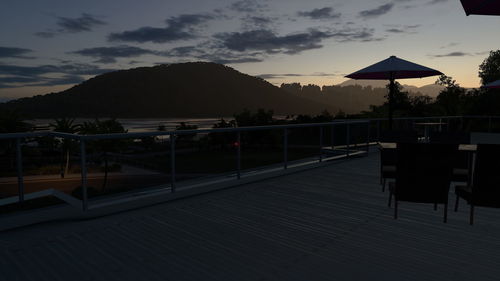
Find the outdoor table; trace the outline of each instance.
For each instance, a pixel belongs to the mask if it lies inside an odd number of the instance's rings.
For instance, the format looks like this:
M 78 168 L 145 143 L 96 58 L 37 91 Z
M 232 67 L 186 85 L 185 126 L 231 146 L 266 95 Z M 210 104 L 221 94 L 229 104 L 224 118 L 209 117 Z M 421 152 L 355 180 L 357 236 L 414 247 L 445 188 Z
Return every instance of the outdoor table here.
M 459 144 L 458 150 L 461 151 L 468 152 L 469 155 L 468 166 L 466 173 L 468 173 L 469 177 L 469 181 L 472 177 L 475 158 L 475 153 L 477 150 L 477 144 Z M 380 149 L 396 149 L 397 147 L 397 143 L 381 142 L 377 143 L 379 144 Z
M 420 123 L 414 123 L 414 125 L 424 126 L 424 142 L 429 142 L 429 128 L 432 126 L 440 126 L 441 129 L 441 125 L 446 125 L 446 123 L 440 122 L 422 122 Z
M 475 144 L 459 144 L 459 151 L 463 151 L 476 152 L 477 148 L 477 145 Z M 380 148 L 385 149 L 396 149 L 397 147 L 397 143 L 381 142 L 377 143 L 379 144 Z

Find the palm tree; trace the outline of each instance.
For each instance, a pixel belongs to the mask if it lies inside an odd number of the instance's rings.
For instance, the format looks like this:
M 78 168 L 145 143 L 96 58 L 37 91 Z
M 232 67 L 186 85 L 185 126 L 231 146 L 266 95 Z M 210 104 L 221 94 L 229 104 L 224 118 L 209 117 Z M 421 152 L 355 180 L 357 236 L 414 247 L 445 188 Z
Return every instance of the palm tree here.
M 79 133 L 84 134 L 103 134 L 124 133 L 128 132 L 123 127 L 116 119 L 112 119 L 101 121 L 96 118 L 95 122 L 84 122 Z M 94 146 L 95 150 L 101 151 L 102 155 L 101 156 L 104 162 L 104 178 L 102 187 L 102 191 L 106 189 L 109 168 L 108 161 L 108 157 L 109 153 L 121 150 L 127 143 L 124 139 L 102 139 L 94 142 Z
M 75 119 L 73 119 L 64 117 L 59 119 L 54 119 L 55 123 L 50 123 L 49 126 L 53 128 L 54 131 L 64 133 L 68 133 L 73 134 L 79 132 L 81 125 L 77 124 L 74 124 Z M 61 179 L 68 173 L 69 167 L 70 154 L 71 146 L 73 142 L 71 139 L 63 138 L 62 142 L 61 159 Z M 63 168 L 63 163 L 62 159 L 66 154 L 66 159 L 64 169 Z

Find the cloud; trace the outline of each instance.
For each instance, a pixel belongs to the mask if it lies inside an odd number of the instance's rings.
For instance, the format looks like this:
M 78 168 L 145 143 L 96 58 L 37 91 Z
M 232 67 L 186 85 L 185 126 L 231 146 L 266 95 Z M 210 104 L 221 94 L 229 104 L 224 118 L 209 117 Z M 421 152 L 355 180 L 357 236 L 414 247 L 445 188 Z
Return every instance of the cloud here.
M 222 47 L 232 51 L 242 52 L 251 51 L 260 51 L 269 54 L 283 53 L 288 54 L 297 54 L 306 50 L 317 49 L 323 47 L 321 43 L 326 39 L 332 38 L 339 42 L 358 41 L 363 42 L 377 40 L 373 37 L 374 29 L 347 29 L 326 31 L 322 31 L 315 29 L 310 29 L 303 32 L 290 34 L 282 36 L 278 35 L 270 30 L 260 29 L 256 30 L 242 32 L 222 33 L 216 34 L 214 37 L 219 40 L 219 43 Z
M 421 26 L 419 25 L 407 25 L 401 26 L 393 25 L 392 27 L 385 30 L 386 32 L 393 33 L 416 33 L 415 29 L 416 29 Z
M 106 25 L 107 23 L 90 14 L 82 13 L 80 17 L 76 18 L 61 17 L 57 17 L 57 21 L 56 23 L 58 27 L 56 30 L 49 30 L 40 32 L 36 32 L 35 35 L 44 38 L 52 38 L 58 34 L 65 33 L 73 33 L 88 32 L 93 30 L 93 28 L 102 25 Z
M 55 65 L 27 66 L 10 65 L 6 64 L 0 64 L 0 75 L 5 75 L 28 76 L 35 76 L 47 74 L 52 73 L 58 73 L 80 75 L 93 75 L 100 74 L 104 72 L 112 71 L 115 69 L 104 69 L 94 65 L 77 63 L 71 63 L 73 64 Z
M 456 42 L 452 42 L 450 43 L 449 43 L 445 45 L 440 47 L 440 49 L 446 49 L 444 48 L 454 47 L 459 45 L 460 44 Z
M 94 62 L 103 63 L 115 63 L 117 58 L 127 58 L 136 57 L 147 54 L 158 55 L 159 52 L 132 46 L 122 45 L 121 46 L 109 47 L 103 47 L 87 48 L 71 52 L 70 53 L 88 57 L 97 58 L 98 60 Z
M 303 17 L 306 17 L 317 20 L 328 19 L 336 19 L 340 18 L 341 14 L 342 13 L 336 13 L 333 8 L 329 7 L 326 7 L 322 8 L 314 9 L 310 11 L 300 12 L 296 14 Z
M 93 65 L 87 64 L 75 63 L 59 65 L 24 66 L 0 64 L 0 88 L 11 88 L 27 86 L 49 86 L 71 84 L 81 83 L 84 79 L 81 75 L 95 75 L 115 70 L 113 69 L 104 69 Z
M 165 52 L 162 52 L 162 55 L 171 57 L 176 58 L 194 58 L 194 59 L 212 62 L 223 64 L 230 64 L 247 63 L 260 62 L 264 60 L 265 54 L 258 52 L 244 53 L 244 54 L 233 52 L 229 50 L 221 49 L 207 42 L 195 46 L 189 46 L 177 47 Z
M 373 9 L 365 10 L 359 12 L 359 16 L 365 18 L 374 18 L 378 17 L 387 13 L 393 8 L 394 4 L 395 3 L 387 3 L 389 4 L 385 4 Z
M 130 31 L 126 31 L 119 33 L 112 33 L 108 36 L 108 40 L 111 41 L 139 42 L 140 43 L 148 42 L 161 43 L 169 42 L 181 40 L 185 40 L 194 38 L 194 36 L 188 32 L 173 29 L 169 28 L 143 27 L 135 30 Z
M 0 77 L 0 88 L 13 88 L 27 86 L 51 86 L 73 84 L 77 84 L 82 82 L 85 80 L 81 76 L 73 75 L 64 75 L 61 77 Z
M 56 36 L 56 32 L 46 31 L 42 31 L 44 32 L 37 32 L 33 34 L 39 37 L 49 39 L 47 38 L 52 38 Z
M 386 32 L 395 33 L 405 33 L 405 30 L 396 28 L 389 28 L 391 29 L 386 29 Z
M 351 42 L 355 41 L 362 42 L 383 41 L 383 38 L 378 38 L 374 37 L 375 29 L 371 28 L 344 28 L 344 29 L 333 31 L 329 34 L 330 38 L 334 38 L 337 42 Z
M 0 46 L 0 58 L 18 58 L 27 59 L 31 59 L 34 57 L 23 56 L 26 54 L 32 52 L 32 50 L 30 49 L 21 48 L 13 47 L 4 47 Z
M 284 77 L 300 77 L 305 75 L 297 74 L 261 74 L 256 76 L 263 79 L 270 79 L 268 80 L 275 79 L 280 79 Z
M 452 52 L 445 54 L 432 55 L 432 56 L 437 58 L 446 57 L 457 57 L 470 56 L 471 54 L 469 53 L 458 51 L 454 52 Z
M 246 15 L 246 16 L 242 18 L 243 24 L 243 28 L 246 30 L 261 29 L 265 29 L 272 25 L 273 24 L 275 19 L 268 17 L 262 16 L 258 16 Z
M 449 1 L 447 0 L 432 0 L 427 3 L 427 4 L 431 5 L 443 3 Z
M 133 30 L 109 34 L 108 39 L 110 41 L 119 41 L 145 43 L 145 42 L 162 43 L 191 39 L 197 37 L 196 32 L 196 28 L 215 17 L 213 15 L 205 14 L 184 14 L 179 16 L 170 18 L 165 21 L 167 25 L 166 27 L 143 27 Z
M 256 50 L 263 51 L 269 54 L 278 53 L 284 52 L 282 53 L 294 54 L 299 53 L 304 50 L 314 49 L 323 47 L 319 43 L 324 39 L 329 37 L 327 33 L 319 31 L 312 31 L 281 36 L 280 36 L 269 30 L 262 29 L 243 32 L 221 33 L 217 34 L 216 38 L 220 39 L 223 46 L 229 50 L 243 52 L 249 50 Z
M 78 18 L 58 17 L 57 25 L 60 27 L 60 31 L 62 32 L 75 33 L 87 31 L 91 31 L 95 26 L 104 25 L 107 23 L 98 19 L 94 16 L 86 13 L 82 13 L 82 15 Z
M 144 63 L 143 61 L 132 60 L 128 62 L 129 65 L 133 65 L 137 64 Z
M 217 54 L 212 54 L 201 57 L 199 58 L 212 62 L 222 64 L 234 64 L 247 63 L 251 63 L 262 62 L 263 60 L 262 58 L 247 56 L 238 56 L 233 54 L 225 55 L 218 54 L 216 53 Z
M 237 1 L 232 3 L 229 7 L 231 10 L 243 13 L 251 13 L 264 10 L 268 7 L 266 5 L 258 2 L 259 1 L 253 0 L 240 0 L 242 1 Z
M 402 6 L 402 8 L 406 9 L 410 9 L 415 8 L 421 6 L 427 6 L 439 4 L 447 2 L 449 0 L 427 0 L 427 2 L 423 1 L 409 0 L 393 0 L 393 4 L 402 3 L 408 2 L 407 3 L 411 2 L 413 3 Z M 419 3 L 417 5 L 417 2 L 421 2 Z

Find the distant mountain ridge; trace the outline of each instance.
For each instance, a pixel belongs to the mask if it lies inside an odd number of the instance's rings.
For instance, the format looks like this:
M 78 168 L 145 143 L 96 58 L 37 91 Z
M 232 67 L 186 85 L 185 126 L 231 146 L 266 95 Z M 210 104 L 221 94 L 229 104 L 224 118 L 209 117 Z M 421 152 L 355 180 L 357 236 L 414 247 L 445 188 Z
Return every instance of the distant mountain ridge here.
M 31 118 L 80 117 L 128 117 L 141 118 L 164 117 L 213 117 L 230 116 L 245 109 L 256 110 L 260 108 L 271 109 L 278 115 L 301 114 L 318 114 L 324 110 L 336 112 L 338 108 L 308 99 L 294 96 L 260 78 L 244 74 L 224 65 L 204 62 L 192 62 L 122 70 L 99 75 L 61 92 L 19 99 L 0 104 L 0 109 L 17 109 L 25 116 Z
M 439 94 L 445 87 L 440 85 L 433 84 L 429 84 L 421 87 L 417 87 L 412 85 L 402 85 L 404 90 L 412 93 L 416 93 L 420 92 L 421 94 L 430 96 L 431 97 L 437 97 Z M 359 85 L 365 87 L 370 86 L 373 88 L 385 88 L 389 81 L 381 80 L 355 80 L 351 79 L 337 85 L 340 86 L 344 86 Z

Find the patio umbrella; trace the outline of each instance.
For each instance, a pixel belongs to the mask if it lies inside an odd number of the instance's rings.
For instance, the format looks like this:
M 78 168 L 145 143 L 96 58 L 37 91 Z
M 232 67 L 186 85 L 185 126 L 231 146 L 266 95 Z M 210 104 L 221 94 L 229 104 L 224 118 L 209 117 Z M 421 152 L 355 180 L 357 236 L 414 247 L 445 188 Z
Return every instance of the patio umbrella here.
M 500 80 L 496 80 L 496 81 L 488 83 L 482 86 L 481 88 L 500 88 Z
M 483 15 L 500 15 L 500 1 L 496 0 L 460 0 L 467 16 L 472 15 L 470 14 Z
M 356 79 L 385 80 L 390 80 L 389 93 L 389 129 L 392 129 L 393 97 L 395 90 L 395 79 L 420 78 L 437 75 L 441 75 L 443 74 L 439 71 L 420 65 L 398 58 L 395 56 L 391 56 L 391 57 L 360 70 L 346 76 L 347 78 Z

